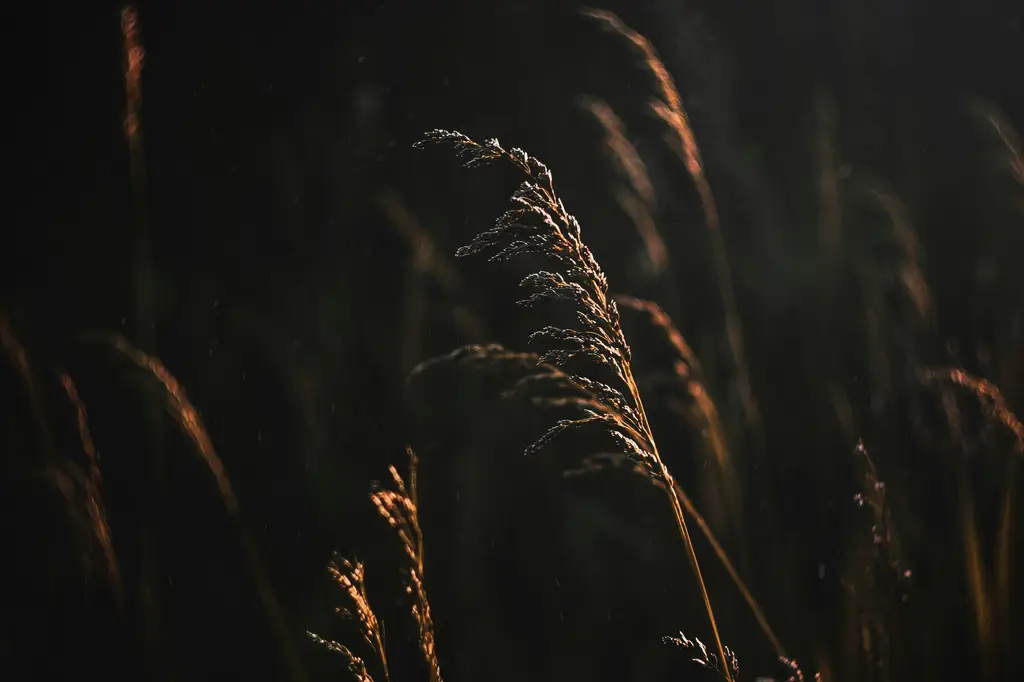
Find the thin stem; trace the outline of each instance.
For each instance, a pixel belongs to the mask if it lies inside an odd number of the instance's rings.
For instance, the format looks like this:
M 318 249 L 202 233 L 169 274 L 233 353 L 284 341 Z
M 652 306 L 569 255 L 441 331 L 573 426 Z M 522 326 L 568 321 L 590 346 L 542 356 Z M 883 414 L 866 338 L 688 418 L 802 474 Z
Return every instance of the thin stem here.
M 660 468 L 660 473 L 665 482 L 669 498 L 677 525 L 687 551 L 688 558 L 700 588 L 706 611 L 712 630 L 721 665 L 723 675 L 728 682 L 733 682 L 728 666 L 727 659 L 708 592 L 688 528 L 674 480 L 667 466 L 658 452 L 641 398 L 630 368 L 627 363 L 624 377 L 651 446 L 654 458 Z
M 698 512 L 694 504 L 685 491 L 677 482 L 673 482 L 676 493 L 684 509 L 697 524 L 703 535 L 708 542 L 747 603 L 763 632 L 769 640 L 778 657 L 786 657 L 787 653 L 768 622 L 760 606 L 742 579 L 723 548 L 714 535 L 703 516 Z

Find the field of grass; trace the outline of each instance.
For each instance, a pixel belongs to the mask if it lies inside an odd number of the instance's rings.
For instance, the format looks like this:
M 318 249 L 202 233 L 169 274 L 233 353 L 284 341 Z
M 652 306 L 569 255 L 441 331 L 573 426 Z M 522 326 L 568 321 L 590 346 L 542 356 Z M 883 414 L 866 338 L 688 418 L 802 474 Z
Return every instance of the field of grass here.
M 149 129 L 173 130 L 164 89 L 150 101 L 146 69 L 172 74 L 168 33 L 148 42 L 146 6 L 119 11 L 122 205 L 115 211 L 124 228 L 70 231 L 63 252 L 37 247 L 47 265 L 0 299 L 0 382 L 6 551 L 0 662 L 10 679 L 62 679 L 96 673 L 148 680 L 262 679 L 456 682 L 460 680 L 1011 680 L 1024 675 L 1024 599 L 1018 581 L 1024 424 L 1024 154 L 1015 122 L 994 100 L 965 90 L 948 96 L 957 156 L 937 160 L 926 133 L 912 137 L 926 95 L 888 115 L 881 153 L 867 134 L 868 107 L 824 81 L 786 108 L 793 125 L 778 131 L 731 113 L 714 74 L 726 73 L 725 48 L 662 46 L 611 11 L 587 8 L 535 17 L 510 10 L 539 48 L 462 16 L 466 54 L 490 42 L 516 55 L 490 80 L 462 75 L 477 106 L 407 117 L 390 140 L 381 130 L 388 112 L 373 84 L 354 84 L 347 132 L 339 133 L 315 107 L 264 149 L 274 176 L 270 198 L 220 170 L 177 166 L 190 156 Z M 183 175 L 214 210 L 180 231 L 202 201 L 166 189 Z M 515 86 L 500 77 L 535 69 L 545 77 Z M 409 85 L 410 112 L 430 99 Z M 698 52 L 708 61 L 675 65 Z

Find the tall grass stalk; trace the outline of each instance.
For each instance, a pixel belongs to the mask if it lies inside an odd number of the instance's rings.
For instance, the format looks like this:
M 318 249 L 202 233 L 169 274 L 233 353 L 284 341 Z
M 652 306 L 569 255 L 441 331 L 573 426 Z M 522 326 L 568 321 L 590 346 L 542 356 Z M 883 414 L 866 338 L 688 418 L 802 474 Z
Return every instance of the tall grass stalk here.
M 681 96 L 670 73 L 660 58 L 650 40 L 627 25 L 617 15 L 608 11 L 588 8 L 581 11 L 584 15 L 599 22 L 605 29 L 626 39 L 641 55 L 645 66 L 657 82 L 658 96 L 650 105 L 655 114 L 667 124 L 672 134 L 668 139 L 671 147 L 683 161 L 699 195 L 710 240 L 713 260 L 725 320 L 727 340 L 733 358 L 736 386 L 748 427 L 755 431 L 760 431 L 760 411 L 754 393 L 744 345 L 744 338 L 725 238 L 715 200 L 704 167 L 699 147 Z
M 517 147 L 507 151 L 495 138 L 480 144 L 460 132 L 433 130 L 417 146 L 440 142 L 453 146 L 468 168 L 494 161 L 508 162 L 527 177 L 510 199 L 516 207 L 504 213 L 492 228 L 477 235 L 470 244 L 457 250 L 458 257 L 492 251 L 491 261 L 501 261 L 525 253 L 539 254 L 561 266 L 558 272 L 541 271 L 526 276 L 521 285 L 534 293 L 520 303 L 531 305 L 545 301 L 564 301 L 574 306 L 580 329 L 566 329 L 549 326 L 533 333 L 530 340 L 546 342 L 549 348 L 539 360 L 559 366 L 589 365 L 599 374 L 610 371 L 627 392 L 585 374 L 572 374 L 573 381 L 594 393 L 603 410 L 591 409 L 580 419 L 559 421 L 526 451 L 536 452 L 567 431 L 600 428 L 616 443 L 618 448 L 646 471 L 653 481 L 663 481 L 676 525 L 699 587 L 720 660 L 728 660 L 674 479 L 657 447 L 630 363 L 631 352 L 621 327 L 617 305 L 609 295 L 607 277 L 582 239 L 579 222 L 566 209 L 555 192 L 551 173 L 545 165 Z M 731 673 L 726 669 L 723 676 L 731 682 Z

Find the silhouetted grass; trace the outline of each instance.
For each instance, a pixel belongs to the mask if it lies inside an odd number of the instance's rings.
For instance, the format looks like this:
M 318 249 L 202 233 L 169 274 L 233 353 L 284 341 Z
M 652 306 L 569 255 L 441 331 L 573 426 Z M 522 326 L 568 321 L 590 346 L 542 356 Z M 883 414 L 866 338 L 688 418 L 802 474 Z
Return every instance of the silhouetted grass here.
M 759 348 L 744 315 L 720 184 L 712 182 L 680 90 L 652 42 L 607 10 L 583 12 L 637 52 L 652 91 L 641 96 L 698 201 L 709 253 L 698 255 L 713 275 L 713 291 L 682 291 L 664 274 L 680 266 L 678 224 L 662 222 L 661 208 L 682 192 L 654 171 L 617 111 L 601 96 L 574 97 L 600 125 L 602 146 L 622 182 L 609 193 L 633 226 L 622 238 L 638 240 L 664 298 L 713 298 L 724 320 L 724 343 L 698 355 L 688 342 L 702 325 L 631 294 L 615 294 L 580 225 L 557 195 L 551 169 L 523 150 L 438 129 L 415 146 L 448 145 L 470 167 L 501 163 L 522 177 L 507 211 L 454 255 L 524 262 L 525 318 L 555 320 L 528 336 L 539 352 L 515 351 L 491 341 L 493 321 L 514 317 L 498 300 L 473 308 L 468 291 L 487 293 L 444 256 L 445 240 L 397 189 L 372 195 L 399 238 L 411 266 L 378 273 L 352 297 L 371 307 L 389 286 L 404 283 L 404 301 L 391 329 L 374 328 L 366 318 L 336 333 L 390 344 L 375 357 L 391 363 L 366 380 L 463 372 L 446 393 L 426 396 L 483 462 L 475 495 L 497 505 L 526 489 L 523 480 L 500 480 L 497 454 L 480 451 L 474 432 L 491 428 L 528 457 L 552 462 L 567 489 L 584 474 L 617 470 L 638 475 L 667 498 L 712 637 L 665 636 L 663 648 L 730 682 L 740 679 L 740 658 L 750 656 L 746 669 L 766 667 L 769 650 L 791 681 L 806 679 L 796 660 L 812 664 L 819 680 L 1014 679 L 1020 672 L 1021 595 L 1015 572 L 1024 427 L 1017 415 L 1024 385 L 1021 259 L 1024 174 L 1019 136 L 994 105 L 972 98 L 968 109 L 986 135 L 991 205 L 979 217 L 984 253 L 974 280 L 983 329 L 964 352 L 937 331 L 948 301 L 931 285 L 945 274 L 930 261 L 917 217 L 888 181 L 846 163 L 838 106 L 823 90 L 813 106 L 812 248 L 791 256 L 807 274 L 779 348 Z M 288 680 L 307 680 L 309 667 L 295 641 L 307 627 L 281 597 L 214 440 L 183 385 L 151 351 L 155 348 L 154 277 L 141 123 L 142 47 L 135 9 L 121 12 L 126 103 L 124 127 L 135 211 L 135 342 L 111 333 L 89 337 L 142 374 L 151 410 L 132 425 L 94 407 L 57 350 L 35 356 L 2 312 L 0 338 L 11 403 L 4 438 L 11 545 L 21 552 L 33 543 L 18 514 L 54 507 L 38 569 L 40 612 L 54 618 L 60 598 L 75 595 L 83 624 L 98 623 L 82 651 L 107 638 L 111 648 L 140 648 L 143 679 L 177 679 L 166 664 L 181 650 L 166 625 L 174 612 L 186 630 L 204 614 L 177 612 L 169 559 L 156 551 L 171 525 L 156 512 L 136 524 L 130 504 L 182 484 L 183 496 L 214 489 L 242 556 L 241 565 Z M 453 676 L 460 658 L 490 653 L 455 649 L 445 612 L 451 593 L 434 589 L 463 557 L 452 551 L 427 560 L 421 514 L 435 504 L 458 506 L 462 491 L 431 480 L 432 500 L 420 498 L 419 462 L 410 447 L 408 475 L 389 465 L 390 483 L 370 487 L 369 505 L 391 530 L 336 520 L 340 532 L 397 540 L 401 609 L 411 615 L 415 634 L 384 630 L 395 604 L 366 586 L 386 574 L 386 560 L 350 561 L 337 552 L 327 566 L 352 638 L 307 635 L 337 655 L 359 682 L 404 682 L 406 654 L 416 650 L 416 669 L 430 682 Z M 695 616 L 669 600 L 687 592 L 674 564 L 648 576 L 626 552 L 618 549 L 608 573 L 660 597 L 666 613 L 641 614 L 693 632 Z M 527 402 L 536 421 L 478 424 L 472 394 L 456 386 L 465 377 L 493 379 L 501 399 Z M 178 425 L 205 477 L 183 483 L 168 475 L 160 410 Z M 108 444 L 118 430 L 140 437 L 119 449 L 134 451 L 150 478 L 110 484 Z M 380 413 L 367 469 L 389 454 L 388 439 L 414 442 L 401 414 L 374 404 L 359 414 Z M 538 542 L 513 548 L 547 582 L 572 582 Z M 444 337 L 473 342 L 431 360 L 433 307 L 451 314 Z M 488 599 L 540 603 L 532 584 L 502 575 Z M 17 630 L 15 613 L 0 642 L 5 654 L 37 639 L 40 649 L 75 645 Z M 465 466 L 429 433 L 421 435 L 434 472 Z M 503 530 L 474 518 L 477 543 L 502 537 Z M 613 513 L 638 524 L 648 522 L 646 504 Z M 593 627 L 623 635 L 632 625 L 609 617 Z M 367 395 L 353 388 L 337 409 L 351 409 Z M 539 680 L 545 673 L 527 650 L 520 655 Z M 730 380 L 716 386 L 710 367 L 724 365 Z M 451 541 L 439 522 L 430 547 Z M 646 663 L 647 651 L 620 651 L 620 656 Z M 523 508 L 551 510 L 541 499 L 523 499 Z M 547 638 L 539 612 L 528 626 Z M 293 389 L 314 396 L 306 376 Z M 510 637 L 492 650 L 519 650 Z M 355 539 L 331 537 L 331 544 L 360 545 Z M 609 272 L 625 260 L 608 253 Z M 240 635 L 257 629 L 239 617 Z M 183 508 L 167 505 L 172 521 Z

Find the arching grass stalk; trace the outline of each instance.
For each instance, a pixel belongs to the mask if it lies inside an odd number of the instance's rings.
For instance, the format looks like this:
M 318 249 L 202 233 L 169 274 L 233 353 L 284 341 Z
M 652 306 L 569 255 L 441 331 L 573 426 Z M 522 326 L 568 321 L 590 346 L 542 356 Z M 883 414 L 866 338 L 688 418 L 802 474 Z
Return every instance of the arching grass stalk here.
M 652 481 L 664 483 L 677 527 L 700 588 L 720 660 L 728 660 L 673 478 L 658 451 L 632 370 L 630 349 L 623 333 L 615 301 L 609 296 L 607 277 L 582 239 L 579 222 L 566 209 L 554 191 L 551 171 L 542 163 L 517 147 L 507 151 L 495 138 L 479 144 L 460 132 L 433 130 L 416 147 L 431 143 L 450 143 L 468 168 L 494 161 L 507 161 L 527 177 L 510 199 L 515 207 L 500 216 L 494 227 L 479 234 L 456 254 L 461 257 L 491 251 L 491 261 L 501 261 L 526 252 L 541 255 L 556 263 L 558 270 L 534 272 L 523 279 L 522 286 L 533 293 L 520 303 L 528 306 L 546 300 L 569 302 L 575 308 L 578 329 L 547 326 L 531 334 L 531 341 L 542 341 L 548 349 L 540 355 L 540 361 L 565 368 L 587 365 L 598 371 L 589 375 L 570 373 L 571 380 L 593 394 L 597 405 L 583 410 L 584 417 L 559 421 L 525 451 L 536 452 L 567 431 L 597 428 L 603 430 L 621 452 L 641 467 Z M 594 378 L 611 371 L 621 388 Z M 728 669 L 724 678 L 732 682 Z

